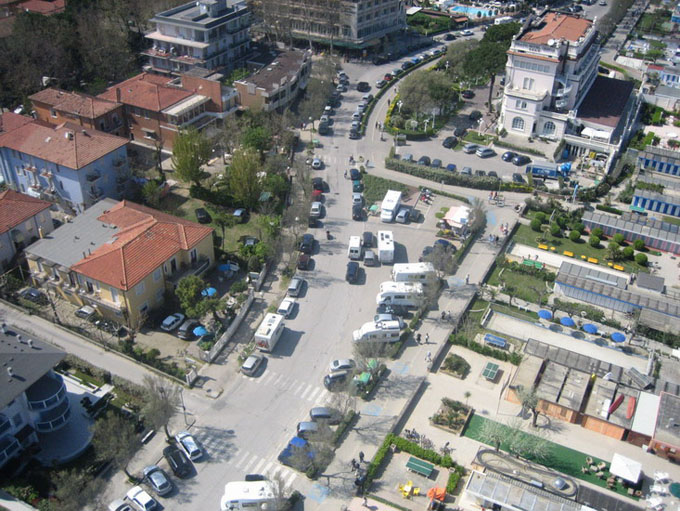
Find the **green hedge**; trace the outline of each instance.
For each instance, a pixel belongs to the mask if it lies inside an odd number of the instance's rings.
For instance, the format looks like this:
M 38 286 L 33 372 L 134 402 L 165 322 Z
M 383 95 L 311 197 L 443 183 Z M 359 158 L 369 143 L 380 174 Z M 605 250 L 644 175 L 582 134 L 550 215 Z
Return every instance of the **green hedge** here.
M 369 399 L 373 391 L 380 382 L 382 378 L 385 374 L 387 372 L 387 368 L 385 364 L 380 364 L 376 372 L 372 377 L 367 386 L 361 391 L 360 395 L 361 399 L 365 400 Z
M 394 444 L 399 449 L 423 460 L 427 461 L 445 468 L 451 468 L 457 466 L 449 455 L 442 455 L 431 449 L 425 449 L 416 443 L 401 437 L 395 436 L 391 443 Z
M 389 433 L 385 438 L 382 444 L 371 461 L 367 469 L 365 482 L 363 487 L 364 491 L 369 488 L 373 481 L 376 477 L 386 457 L 390 450 L 390 447 L 396 437 L 396 435 Z
M 190 196 L 193 198 L 205 201 L 212 204 L 227 207 L 235 206 L 232 199 L 225 191 L 218 192 L 212 191 L 206 188 L 192 184 L 189 191 Z
M 430 180 L 439 183 L 451 185 L 486 190 L 498 190 L 499 186 L 498 180 L 490 177 L 479 177 L 463 175 L 416 164 L 416 163 L 405 162 L 399 159 L 387 157 L 385 160 L 385 168 Z M 501 185 L 501 190 L 529 193 L 533 191 L 532 187 L 525 184 L 507 183 L 503 182 Z
M 346 432 L 353 424 L 358 416 L 358 414 L 353 410 L 349 410 L 343 418 L 339 425 L 334 433 L 332 442 L 335 447 L 339 445 L 343 437 Z
M 466 337 L 457 333 L 449 336 L 449 342 L 452 344 L 466 347 L 471 350 L 486 356 L 503 361 L 509 362 L 514 365 L 519 365 L 522 359 L 522 354 L 515 352 L 509 352 L 487 346 L 466 338 Z
M 494 142 L 494 145 L 500 147 L 522 152 L 542 157 L 548 159 L 548 156 L 544 153 L 538 150 L 528 148 L 521 146 L 517 146 L 506 142 L 500 139 L 496 139 Z
M 623 211 L 619 209 L 615 208 L 611 206 L 598 204 L 596 207 L 597 210 L 603 211 L 611 213 L 618 215 L 622 215 Z
M 450 472 L 446 487 L 446 492 L 449 494 L 453 494 L 458 486 L 460 480 L 465 474 L 465 470 L 463 466 L 456 465 L 455 469 Z
M 470 200 L 468 198 L 455 194 L 440 190 L 436 192 L 439 196 L 440 195 L 455 199 L 467 204 L 470 204 Z M 419 186 L 419 189 L 422 190 L 426 188 L 427 187 Z

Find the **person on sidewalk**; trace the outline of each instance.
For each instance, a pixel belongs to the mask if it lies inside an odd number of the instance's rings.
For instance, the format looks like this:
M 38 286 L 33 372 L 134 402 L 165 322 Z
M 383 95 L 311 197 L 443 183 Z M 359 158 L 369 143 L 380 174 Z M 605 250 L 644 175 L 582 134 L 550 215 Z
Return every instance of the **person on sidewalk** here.
M 360 463 L 364 463 L 364 455 L 363 451 L 360 451 L 359 454 L 359 459 Z
M 363 498 L 362 507 L 368 507 L 366 508 L 370 507 L 368 505 L 367 497 L 365 495 Z
M 429 333 L 426 333 L 425 340 L 425 344 L 429 344 Z
M 421 335 L 419 332 L 416 336 L 416 340 L 417 344 L 421 344 Z

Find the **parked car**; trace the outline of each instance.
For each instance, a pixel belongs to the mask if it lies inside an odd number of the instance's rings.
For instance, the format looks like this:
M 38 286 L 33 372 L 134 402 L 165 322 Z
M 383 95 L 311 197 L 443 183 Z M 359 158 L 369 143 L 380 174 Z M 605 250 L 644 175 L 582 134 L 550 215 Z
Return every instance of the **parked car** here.
M 532 161 L 531 160 L 528 156 L 522 155 L 517 155 L 512 159 L 512 163 L 517 166 L 520 166 L 528 164 Z
M 364 247 L 364 248 L 368 248 L 373 247 L 373 236 L 372 232 L 368 231 L 364 231 L 362 235 L 362 243 Z
M 290 282 L 287 291 L 287 295 L 294 298 L 299 296 L 304 286 L 304 279 L 298 277 L 294 277 Z
M 406 162 L 410 162 L 413 161 L 413 155 L 409 153 L 405 153 L 407 154 L 402 155 L 401 160 Z
M 358 110 L 352 114 L 352 120 L 355 121 L 360 121 L 362 117 L 362 112 Z
M 456 137 L 460 138 L 464 136 L 466 132 L 466 129 L 461 127 L 456 127 L 453 132 L 453 135 Z
M 495 151 L 493 149 L 486 147 L 479 147 L 476 151 L 476 155 L 481 158 L 487 158 L 491 157 L 495 155 Z
M 360 134 L 358 130 L 350 130 L 349 135 L 349 139 L 355 140 L 360 138 Z
M 438 247 L 442 247 L 446 250 L 456 250 L 454 245 L 450 242 L 447 240 L 440 238 L 434 242 L 433 246 L 434 248 Z
M 449 164 L 446 166 L 446 170 L 450 172 L 455 173 L 457 170 L 457 166 L 454 164 Z
M 441 168 L 442 166 L 442 160 L 437 158 L 436 158 L 432 160 L 431 167 L 437 168 Z
M 38 304 L 47 304 L 48 300 L 45 294 L 41 291 L 31 287 L 28 287 L 19 292 L 19 296 L 24 299 Z
M 310 234 L 304 234 L 301 242 L 299 248 L 300 251 L 306 254 L 311 254 L 314 244 L 314 236 Z
M 513 173 L 512 176 L 512 181 L 515 183 L 521 184 L 525 182 L 524 177 L 519 173 Z
M 509 162 L 511 162 L 514 157 L 518 155 L 517 154 L 513 152 L 509 151 L 505 152 L 504 152 L 501 157 L 502 161 Z
M 457 138 L 454 136 L 448 136 L 450 137 L 446 137 L 442 143 L 443 147 L 450 149 L 454 146 L 455 146 L 457 142 Z
M 354 205 L 358 204 L 359 205 L 363 205 L 363 194 L 361 193 L 352 193 L 352 204 Z
M 313 179 L 312 177 L 312 186 L 313 190 L 322 191 L 323 193 L 324 189 L 324 183 L 322 178 L 318 177 L 314 177 Z
M 461 170 L 461 174 L 470 176 L 472 175 L 472 171 L 471 167 L 467 167 L 467 166 Z
M 472 154 L 476 152 L 479 147 L 477 144 L 471 143 L 467 143 L 463 148 L 463 152 L 466 154 Z
M 337 359 L 332 361 L 329 365 L 329 372 L 347 371 L 351 371 L 356 365 L 353 359 Z
M 233 212 L 233 216 L 237 219 L 238 223 L 243 223 L 247 222 L 249 214 L 246 208 L 238 208 Z
M 177 328 L 181 325 L 185 318 L 183 314 L 179 313 L 175 313 L 166 317 L 163 321 L 161 325 L 161 329 L 168 332 L 172 331 Z
M 321 202 L 316 201 L 311 203 L 310 216 L 313 217 L 318 218 L 321 216 L 322 206 Z
M 498 180 L 499 179 L 500 179 L 496 171 L 489 171 L 487 175 L 488 175 L 488 177 L 494 178 Z
M 366 95 L 362 96 L 362 100 L 368 102 L 366 103 L 370 103 L 374 98 L 374 96 L 373 95 L 369 93 L 370 94 L 364 94 Z
M 432 246 L 427 246 L 425 247 L 424 247 L 421 254 L 419 258 L 419 262 L 423 262 L 428 261 L 428 259 L 430 255 L 434 250 Z
M 304 472 L 310 465 L 315 456 L 315 452 L 307 441 L 295 435 L 289 442 L 279 455 L 277 459 L 282 464 L 295 468 Z
M 264 360 L 264 356 L 257 354 L 252 354 L 245 360 L 240 369 L 243 374 L 247 376 L 254 376 L 260 366 Z
M 423 155 L 425 156 L 421 156 L 417 163 L 419 165 L 429 166 L 431 162 L 431 160 L 429 156 Z
M 76 310 L 75 315 L 80 318 L 86 320 L 90 320 L 96 313 L 96 311 L 92 306 L 86 305 Z
M 163 470 L 155 464 L 144 468 L 143 471 L 144 478 L 149 484 L 155 493 L 161 496 L 167 495 L 172 489 L 172 484 Z
M 108 505 L 108 510 L 111 511 L 133 511 L 131 506 L 126 502 L 122 499 L 116 499 Z
M 354 261 L 349 261 L 347 265 L 345 280 L 350 283 L 355 283 L 359 276 L 360 267 L 358 262 Z
M 177 332 L 177 336 L 182 339 L 187 340 L 193 339 L 194 335 L 193 330 L 200 325 L 199 321 L 195 319 L 187 319 L 182 323 Z
M 211 217 L 205 208 L 198 208 L 195 210 L 195 214 L 198 222 L 202 224 L 206 224 L 210 222 L 211 221 Z
M 300 270 L 308 270 L 311 263 L 311 257 L 307 254 L 303 253 L 299 255 L 297 263 L 297 268 Z
M 461 96 L 465 99 L 470 99 L 474 98 L 475 94 L 472 90 L 464 90 L 463 92 L 462 90 Z
M 151 511 L 157 508 L 157 503 L 143 488 L 139 486 L 135 486 L 127 492 L 126 496 L 139 511 Z
M 295 305 L 295 301 L 289 298 L 285 298 L 279 306 L 276 313 L 281 315 L 285 318 L 289 318 L 293 312 Z
M 346 371 L 339 371 L 332 373 L 328 374 L 324 377 L 323 382 L 325 388 L 330 391 L 335 390 L 343 386 L 347 381 L 350 374 Z
M 369 83 L 364 81 L 360 81 L 362 82 L 358 82 L 357 86 L 357 90 L 361 92 L 366 92 L 370 91 L 370 87 L 371 88 Z
M 349 174 L 350 178 L 352 181 L 359 180 L 361 179 L 361 174 L 359 170 L 355 168 L 353 168 L 349 170 Z
M 406 207 L 401 207 L 398 211 L 396 216 L 395 217 L 395 222 L 398 223 L 404 224 L 408 223 L 410 216 L 410 208 Z
M 468 115 L 469 120 L 476 121 L 482 118 L 483 116 L 482 112 L 478 110 L 474 110 Z
M 313 169 L 318 170 L 322 169 L 323 167 L 323 163 L 321 159 L 319 158 L 314 158 L 311 165 Z
M 352 207 L 352 219 L 356 221 L 360 221 L 363 220 L 363 207 L 359 204 L 354 204 Z
M 310 410 L 310 419 L 315 422 L 324 422 L 330 425 L 336 425 L 340 423 L 342 419 L 342 414 L 337 410 L 333 408 L 327 407 L 315 407 Z
M 403 317 L 409 314 L 408 308 L 405 307 L 405 306 L 393 304 L 394 305 L 383 304 L 379 304 L 376 309 L 376 313 L 381 314 L 387 313 L 392 314 Z
M 383 88 L 387 83 L 384 79 L 382 80 L 378 80 L 376 83 L 376 87 L 379 89 Z
M 175 476 L 182 478 L 188 477 L 193 471 L 193 467 L 185 452 L 175 445 L 169 445 L 163 449 L 163 455 Z
M 203 456 L 203 451 L 198 444 L 192 435 L 185 431 L 179 433 L 175 435 L 175 439 L 180 447 L 191 460 L 195 461 L 199 459 Z
M 456 39 L 456 37 L 454 34 L 448 33 L 444 36 L 444 40 L 447 41 L 452 41 Z
M 486 176 L 486 172 L 483 170 L 475 170 L 474 173 L 475 176 L 478 177 L 484 177 Z

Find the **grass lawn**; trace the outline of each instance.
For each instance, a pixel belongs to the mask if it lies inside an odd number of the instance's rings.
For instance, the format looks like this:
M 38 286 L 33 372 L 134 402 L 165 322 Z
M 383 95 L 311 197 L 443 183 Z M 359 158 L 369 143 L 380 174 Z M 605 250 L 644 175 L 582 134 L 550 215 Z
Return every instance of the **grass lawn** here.
M 541 461 L 529 459 L 530 461 L 553 469 L 577 479 L 579 479 L 601 487 L 606 488 L 606 477 L 609 473 L 605 470 L 605 479 L 601 479 L 591 473 L 582 473 L 581 468 L 586 465 L 587 454 L 572 449 L 553 442 L 548 441 L 549 445 L 549 452 L 547 458 Z M 483 424 L 490 420 L 475 414 L 471 418 L 463 436 L 485 443 L 481 436 L 481 432 Z M 619 494 L 629 498 L 633 498 L 628 495 L 626 489 L 618 483 L 614 491 Z M 594 465 L 604 461 L 592 456 Z M 507 451 L 507 444 L 501 443 L 501 450 Z M 527 433 L 521 433 L 528 438 L 532 436 Z M 609 467 L 609 462 L 607 462 L 607 470 Z
M 539 303 L 539 295 L 534 289 L 545 291 L 540 305 L 547 303 L 548 293 L 544 280 L 538 277 L 530 275 L 512 271 L 507 268 L 496 267 L 487 281 L 489 285 L 495 286 L 499 286 L 501 282 L 501 276 L 500 272 L 502 271 L 502 278 L 507 285 L 513 286 L 516 290 L 516 297 L 523 300 L 534 303 Z
M 678 217 L 667 216 L 663 216 L 663 221 L 669 223 L 677 225 L 680 225 L 680 218 Z
M 536 312 L 530 311 L 520 310 L 514 307 L 508 305 L 497 303 L 492 304 L 492 309 L 497 312 L 505 314 L 521 319 L 531 321 L 535 321 L 539 320 L 539 316 Z
M 565 251 L 572 251 L 575 255 L 574 259 L 580 259 L 582 255 L 599 259 L 599 265 L 608 266 L 606 257 L 606 247 L 609 242 L 608 239 L 603 240 L 598 248 L 591 247 L 588 242 L 588 235 L 583 235 L 580 241 L 574 242 L 567 237 L 556 238 L 548 233 L 546 235 L 546 244 L 556 248 L 555 253 L 561 254 Z M 523 244 L 532 247 L 538 247 L 536 240 L 540 233 L 533 231 L 529 225 L 521 224 L 518 228 L 513 238 L 515 242 Z M 636 273 L 641 271 L 648 272 L 647 268 L 642 267 L 631 261 L 619 261 L 616 263 L 624 266 L 626 272 Z
M 467 142 L 479 144 L 486 145 L 493 141 L 495 137 L 490 135 L 483 135 L 473 131 L 469 131 L 464 135 L 463 139 Z
M 385 195 L 388 190 L 394 190 L 411 193 L 414 189 L 402 183 L 395 181 L 386 179 L 368 174 L 363 175 L 365 205 L 369 206 L 384 199 Z M 347 186 L 351 186 L 349 183 Z

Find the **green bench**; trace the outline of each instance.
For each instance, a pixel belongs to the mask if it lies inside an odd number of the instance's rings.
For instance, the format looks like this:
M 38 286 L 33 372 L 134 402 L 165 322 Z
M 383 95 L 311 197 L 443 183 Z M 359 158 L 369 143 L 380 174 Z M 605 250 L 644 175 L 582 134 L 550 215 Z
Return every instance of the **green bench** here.
M 432 473 L 434 469 L 434 465 L 425 461 L 419 459 L 415 457 L 410 457 L 406 464 L 406 468 L 412 471 L 429 478 Z

